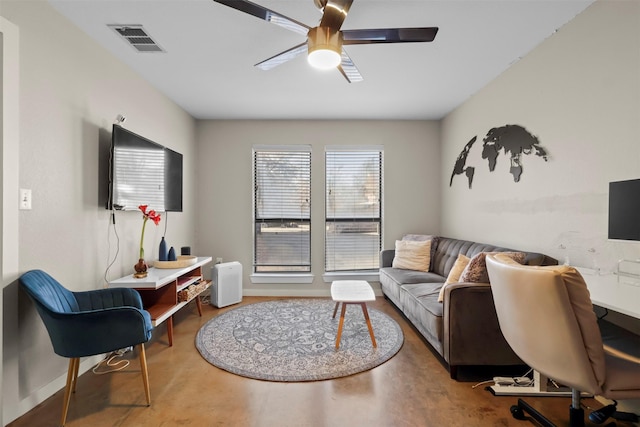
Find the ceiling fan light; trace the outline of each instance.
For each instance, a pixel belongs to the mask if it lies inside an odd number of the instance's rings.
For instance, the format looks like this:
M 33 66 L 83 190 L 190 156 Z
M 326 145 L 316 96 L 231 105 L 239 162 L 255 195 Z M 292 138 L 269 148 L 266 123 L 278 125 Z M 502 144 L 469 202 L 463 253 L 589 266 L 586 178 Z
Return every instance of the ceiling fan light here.
M 342 47 L 342 34 L 338 31 L 333 30 L 327 27 L 315 27 L 310 30 L 308 34 L 308 62 L 314 67 L 320 69 L 329 69 L 337 67 L 341 63 Z
M 318 69 L 329 69 L 337 67 L 341 61 L 341 55 L 333 50 L 327 49 L 317 49 L 316 51 L 310 52 L 308 56 L 308 60 L 309 64 Z

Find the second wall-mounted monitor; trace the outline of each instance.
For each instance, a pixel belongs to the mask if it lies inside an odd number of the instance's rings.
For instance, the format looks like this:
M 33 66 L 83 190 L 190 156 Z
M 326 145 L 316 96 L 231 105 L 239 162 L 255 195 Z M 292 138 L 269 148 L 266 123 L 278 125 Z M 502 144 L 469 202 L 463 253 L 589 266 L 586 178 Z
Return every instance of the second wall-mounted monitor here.
M 609 199 L 608 238 L 611 240 L 640 241 L 640 179 L 623 181 L 610 182 L 609 187 Z

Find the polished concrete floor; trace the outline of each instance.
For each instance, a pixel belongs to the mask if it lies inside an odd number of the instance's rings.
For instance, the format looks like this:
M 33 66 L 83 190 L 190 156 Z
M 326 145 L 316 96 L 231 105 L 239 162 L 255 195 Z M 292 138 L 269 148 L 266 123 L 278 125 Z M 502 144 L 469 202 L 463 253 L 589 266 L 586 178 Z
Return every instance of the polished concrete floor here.
M 369 371 L 341 379 L 304 383 L 279 383 L 248 379 L 225 372 L 211 365 L 200 356 L 194 344 L 196 332 L 210 318 L 234 307 L 219 309 L 203 303 L 203 316 L 199 317 L 194 302 L 175 316 L 174 346 L 168 347 L 165 326 L 159 325 L 146 349 L 151 387 L 152 406 L 146 407 L 137 355 L 128 353 L 131 364 L 126 370 L 104 375 L 95 375 L 90 371 L 80 376 L 76 392 L 71 399 L 67 426 L 263 426 L 267 427 L 392 426 L 531 426 L 531 421 L 519 421 L 512 418 L 509 409 L 517 401 L 516 397 L 497 397 L 476 384 L 495 375 L 520 375 L 525 373 L 470 369 L 460 369 L 460 381 L 451 380 L 442 362 L 390 302 L 380 297 L 370 306 L 388 314 L 400 324 L 405 335 L 405 342 L 399 353 L 386 363 Z M 59 392 L 9 425 L 13 427 L 30 426 L 55 426 L 59 424 L 63 391 Z M 525 398 L 560 426 L 567 426 L 570 398 L 558 397 Z M 245 297 L 241 305 L 262 301 L 272 298 Z M 595 407 L 602 406 L 593 399 L 583 399 L 584 404 Z M 618 426 L 631 425 L 619 422 Z

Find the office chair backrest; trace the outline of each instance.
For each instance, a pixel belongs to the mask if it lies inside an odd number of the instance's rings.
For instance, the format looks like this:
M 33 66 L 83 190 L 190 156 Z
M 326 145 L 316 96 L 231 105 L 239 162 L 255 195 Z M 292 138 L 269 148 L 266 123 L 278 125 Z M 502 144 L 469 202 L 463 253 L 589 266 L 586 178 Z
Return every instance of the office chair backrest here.
M 568 266 L 535 267 L 522 265 L 500 254 L 487 256 L 487 267 L 500 327 L 505 338 L 517 355 L 530 366 L 547 376 L 565 385 L 582 391 L 596 394 L 601 393 L 605 378 L 605 359 L 602 341 L 587 287 L 580 273 Z

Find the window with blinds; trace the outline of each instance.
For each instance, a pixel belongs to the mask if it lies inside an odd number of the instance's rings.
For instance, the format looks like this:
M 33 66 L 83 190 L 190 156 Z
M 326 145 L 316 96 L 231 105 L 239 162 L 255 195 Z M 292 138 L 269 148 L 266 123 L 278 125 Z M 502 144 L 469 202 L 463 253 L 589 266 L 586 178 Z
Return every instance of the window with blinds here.
M 383 151 L 381 147 L 356 148 L 335 148 L 327 147 L 325 153 L 325 184 L 326 188 L 325 215 L 325 272 L 351 272 L 377 270 L 379 266 L 379 254 L 382 242 Z
M 310 251 L 311 198 L 311 146 L 290 146 L 285 147 L 254 147 L 254 273 L 298 273 L 311 271 Z

